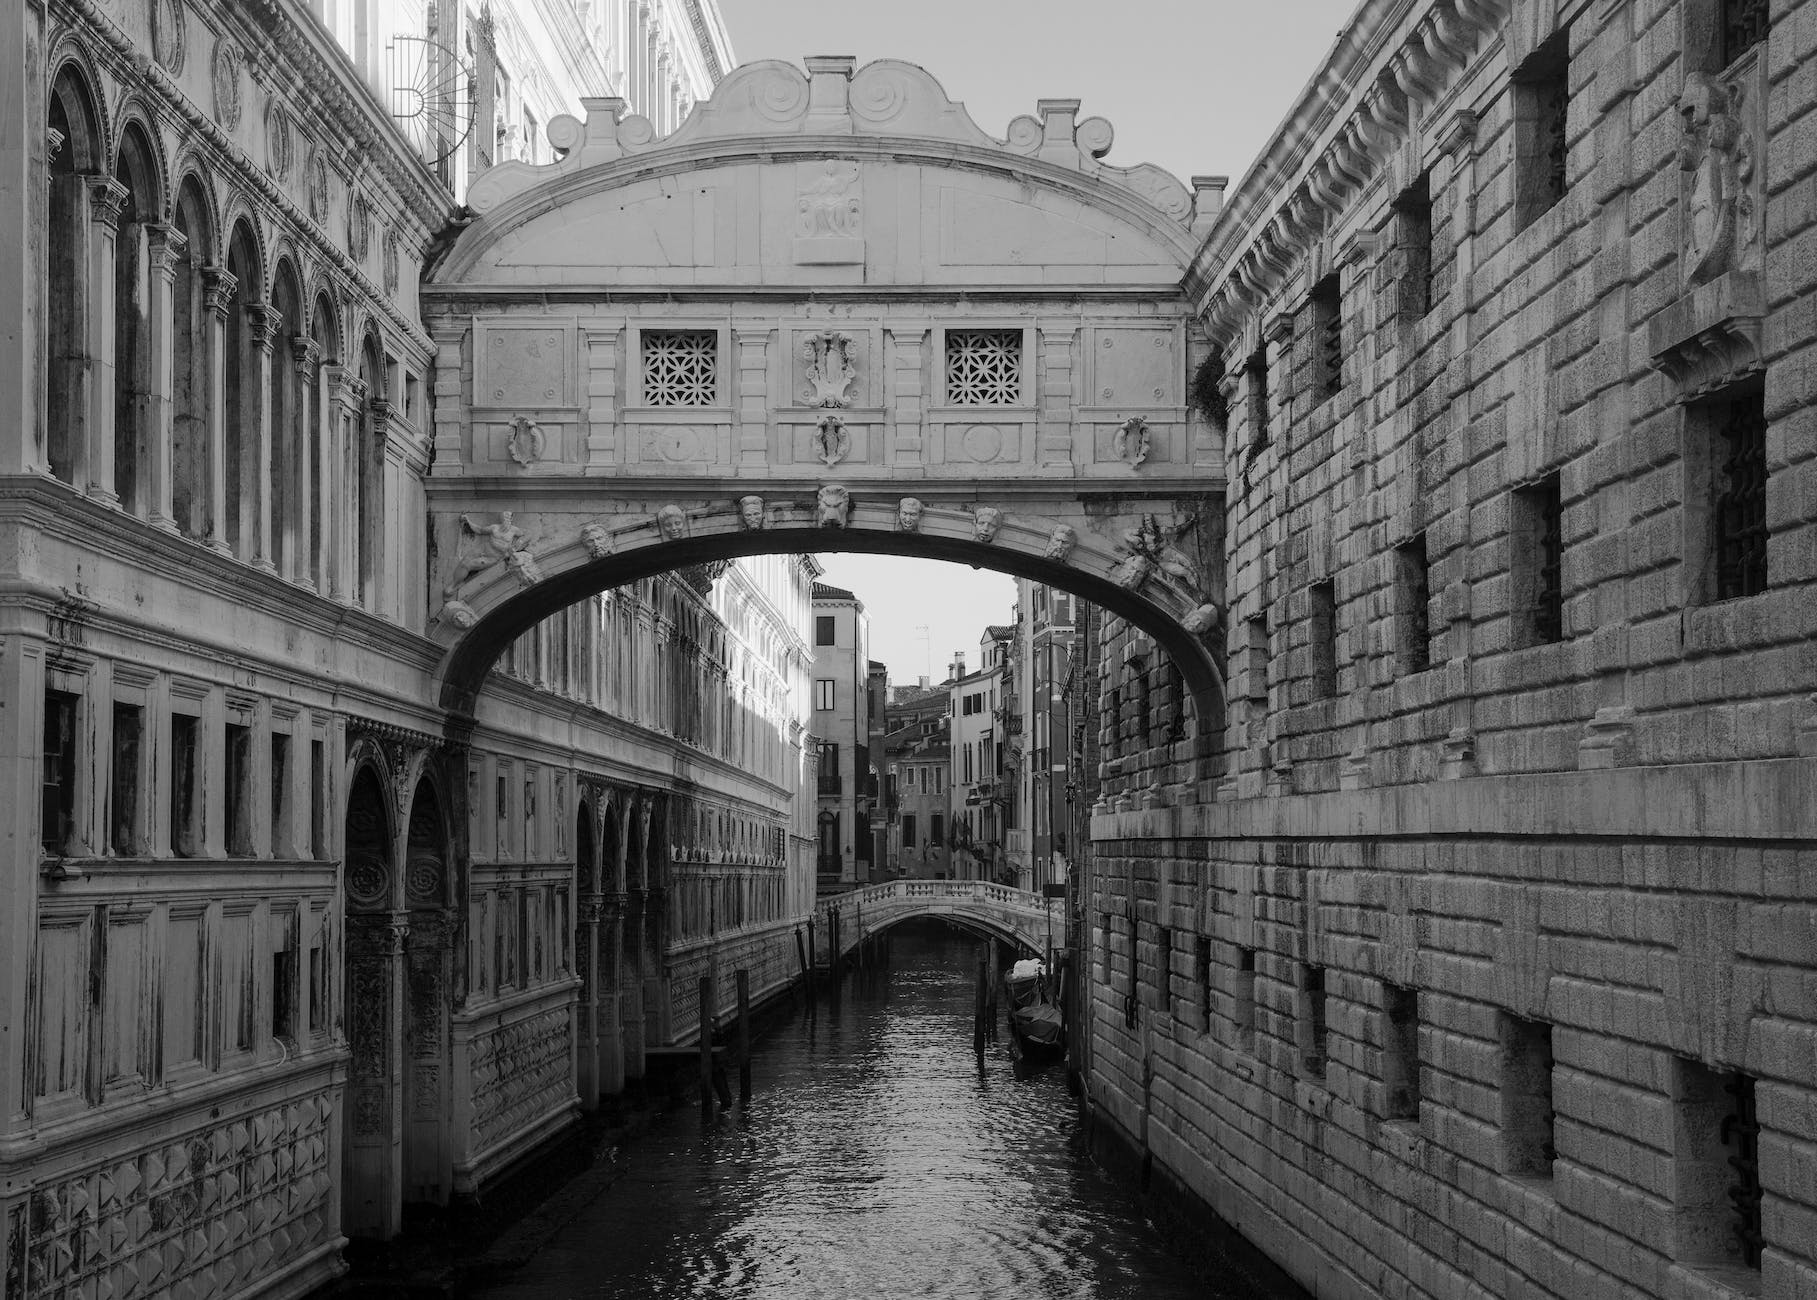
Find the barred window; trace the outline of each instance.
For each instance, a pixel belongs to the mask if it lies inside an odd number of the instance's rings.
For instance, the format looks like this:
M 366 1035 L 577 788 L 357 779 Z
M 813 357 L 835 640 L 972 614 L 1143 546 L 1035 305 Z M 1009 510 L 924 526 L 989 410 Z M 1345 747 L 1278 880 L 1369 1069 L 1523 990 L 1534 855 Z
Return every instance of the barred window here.
M 1311 303 L 1315 353 L 1315 389 L 1317 401 L 1337 395 L 1343 388 L 1343 363 L 1342 308 L 1339 278 L 1335 272 L 1321 280 L 1311 289 Z
M 1539 482 L 1513 491 L 1511 518 L 1511 569 L 1514 645 L 1524 647 L 1563 639 L 1562 597 L 1562 503 L 1559 474 L 1554 473 Z
M 1018 330 L 951 330 L 946 333 L 946 387 L 948 404 L 958 406 L 1014 406 L 1021 402 L 1022 333 Z
M 1397 582 L 1401 607 L 1400 622 L 1399 670 L 1403 675 L 1424 671 L 1431 666 L 1431 630 L 1429 620 L 1430 585 L 1426 538 L 1423 532 L 1396 548 Z
M 1718 413 L 1717 431 L 1722 438 L 1720 474 L 1715 503 L 1717 600 L 1758 594 L 1767 587 L 1766 458 L 1766 426 L 1763 390 L 1758 388 L 1729 399 Z
M 1721 64 L 1726 68 L 1756 45 L 1766 40 L 1770 26 L 1769 5 L 1768 0 L 1723 0 L 1721 7 Z
M 1520 230 L 1560 201 L 1567 187 L 1567 116 L 1569 96 L 1569 31 L 1562 28 L 1539 46 L 1515 72 L 1513 88 L 1516 124 L 1515 225 Z
M 1399 319 L 1406 324 L 1416 321 L 1431 309 L 1433 297 L 1432 274 L 1432 204 L 1429 172 L 1423 172 L 1395 201 L 1396 265 Z
M 655 407 L 703 407 L 715 405 L 717 396 L 718 344 L 716 332 L 711 330 L 652 330 L 642 334 L 643 355 L 644 404 Z

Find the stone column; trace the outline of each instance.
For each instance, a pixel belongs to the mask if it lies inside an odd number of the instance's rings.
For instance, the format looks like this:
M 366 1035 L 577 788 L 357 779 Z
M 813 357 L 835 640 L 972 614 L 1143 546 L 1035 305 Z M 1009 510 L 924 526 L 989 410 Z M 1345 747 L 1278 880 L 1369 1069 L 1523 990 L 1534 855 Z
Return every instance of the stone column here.
M 109 176 L 87 176 L 91 232 L 88 269 L 88 354 L 91 376 L 87 386 L 83 437 L 76 440 L 75 482 L 91 496 L 107 504 L 118 506 L 114 472 L 115 308 L 114 268 L 119 221 L 130 191 Z
M 642 1079 L 646 1072 L 645 1050 L 643 913 L 645 902 L 643 890 L 634 886 L 627 891 L 625 913 L 620 923 L 624 941 L 619 1003 L 625 1073 L 628 1078 Z
M 624 1089 L 627 1072 L 627 1046 L 621 1008 L 624 982 L 622 954 L 625 928 L 625 894 L 619 892 L 605 896 L 605 916 L 599 931 L 599 987 L 597 997 L 598 1034 L 598 1085 L 601 1096 L 615 1095 Z
M 312 552 L 312 537 L 316 449 L 313 444 L 321 398 L 317 389 L 320 347 L 304 334 L 290 337 L 291 360 L 298 377 L 298 404 L 294 414 L 294 438 L 290 467 L 295 506 L 287 522 L 290 535 L 288 539 L 277 539 L 287 562 L 283 566 L 285 577 L 313 592 L 318 590 Z
M 1038 442 L 1038 463 L 1043 466 L 1071 465 L 1073 456 L 1073 423 L 1076 407 L 1074 391 L 1072 349 L 1077 330 L 1074 326 L 1040 327 L 1040 406 Z M 1081 454 L 1088 463 L 1093 453 L 1088 450 Z M 1045 105 L 1056 101 L 1040 101 Z
M 923 431 L 925 412 L 924 355 L 929 329 L 925 324 L 896 323 L 885 328 L 891 346 L 892 402 L 895 418 L 885 459 L 891 465 L 922 465 L 925 461 Z
M 151 388 L 144 417 L 150 440 L 149 473 L 145 489 L 146 517 L 153 526 L 168 532 L 177 532 L 173 506 L 173 420 L 175 307 L 174 296 L 176 265 L 187 244 L 187 236 L 169 224 L 147 224 L 148 282 L 150 299 L 149 362 Z
M 368 385 L 345 367 L 333 367 L 329 372 L 330 416 L 324 425 L 331 433 L 323 457 L 330 471 L 324 481 L 322 516 L 317 525 L 324 529 L 324 564 L 328 571 L 328 585 L 335 599 L 345 605 L 357 604 L 359 593 L 355 542 L 360 533 L 362 516 L 366 506 L 360 495 L 358 422 L 365 405 Z
M 252 340 L 256 373 L 252 387 L 252 400 L 256 409 L 256 441 L 251 475 L 242 468 L 240 509 L 244 555 L 266 573 L 276 573 L 271 504 L 269 498 L 274 439 L 273 434 L 275 388 L 274 353 L 281 322 L 279 311 L 269 303 L 255 302 L 246 305 L 249 334 Z
M 409 931 L 407 912 L 382 912 L 347 916 L 348 1040 L 351 1053 L 343 1159 L 343 1227 L 350 1236 L 387 1240 L 400 1232 L 402 1203 L 402 1045 L 404 1028 L 404 954 Z
M 576 1028 L 576 1084 L 583 1109 L 596 1110 L 602 1093 L 599 1066 L 602 1048 L 600 1007 L 604 994 L 600 965 L 603 898 L 598 892 L 589 892 L 578 899 L 575 969 L 582 983 L 577 995 Z
M 230 553 L 225 525 L 229 508 L 239 509 L 239 502 L 229 503 L 226 499 L 226 444 L 225 379 L 229 360 L 226 355 L 226 323 L 238 281 L 226 268 L 210 266 L 203 269 L 204 295 L 208 319 L 207 335 L 208 367 L 208 408 L 206 432 L 206 544 L 216 552 Z M 242 471 L 242 494 L 246 488 Z
M 376 512 L 376 524 L 365 539 L 371 553 L 365 558 L 371 574 L 370 590 L 364 593 L 364 605 L 370 612 L 381 613 L 389 610 L 395 576 L 387 566 L 385 548 L 387 508 L 386 452 L 394 409 L 391 402 L 382 397 L 371 397 L 366 406 L 371 438 L 370 446 L 361 450 L 373 457 L 374 467 L 368 486 L 378 499 L 361 503 L 362 513 Z M 360 565 L 356 564 L 353 579 L 357 593 L 361 580 Z M 360 527 L 362 521 L 356 521 L 355 526 Z

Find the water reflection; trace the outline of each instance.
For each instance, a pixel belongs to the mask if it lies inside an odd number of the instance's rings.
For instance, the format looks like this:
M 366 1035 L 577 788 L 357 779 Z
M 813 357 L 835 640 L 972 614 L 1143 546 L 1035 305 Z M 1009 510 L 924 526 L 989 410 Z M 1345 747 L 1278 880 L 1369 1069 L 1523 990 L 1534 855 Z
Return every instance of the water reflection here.
M 1058 1065 L 1019 1077 L 1003 1045 L 993 1045 L 981 1064 L 970 1049 L 975 944 L 941 928 L 897 930 L 888 977 L 867 989 L 850 982 L 837 1008 L 823 1002 L 813 1017 L 797 1014 L 766 1036 L 757 1055 L 753 1102 L 705 1126 L 692 1107 L 675 1109 L 626 1153 L 626 1174 L 519 1273 L 479 1293 L 490 1297 L 833 1298 L 872 1297 L 1050 1297 L 1056 1300 L 1199 1300 L 1257 1292 L 1211 1290 L 1198 1273 L 1169 1253 L 1126 1193 L 1085 1159 L 1076 1115 Z

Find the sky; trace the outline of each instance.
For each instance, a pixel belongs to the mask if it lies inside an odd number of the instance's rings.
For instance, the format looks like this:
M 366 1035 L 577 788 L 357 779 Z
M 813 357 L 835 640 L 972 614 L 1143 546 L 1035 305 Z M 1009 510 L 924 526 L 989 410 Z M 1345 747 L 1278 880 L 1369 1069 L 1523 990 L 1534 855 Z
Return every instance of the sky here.
M 1040 98 L 1078 98 L 1081 117 L 1105 116 L 1115 129 L 1107 164 L 1155 163 L 1185 180 L 1194 175 L 1229 175 L 1233 187 L 1283 119 L 1356 6 L 1356 0 L 1092 0 L 905 0 L 719 0 L 739 62 L 776 58 L 799 64 L 806 55 L 850 54 L 861 64 L 880 57 L 904 58 L 929 70 L 985 131 L 1001 137 L 1014 116 L 1033 113 Z M 978 641 L 986 624 L 1009 622 L 1014 602 L 1013 578 L 960 565 L 877 556 L 824 554 L 825 581 L 855 591 L 871 618 L 871 657 L 889 665 L 893 683 L 911 683 L 925 673 L 940 681 L 954 649 L 964 649 L 970 669 L 978 667 Z

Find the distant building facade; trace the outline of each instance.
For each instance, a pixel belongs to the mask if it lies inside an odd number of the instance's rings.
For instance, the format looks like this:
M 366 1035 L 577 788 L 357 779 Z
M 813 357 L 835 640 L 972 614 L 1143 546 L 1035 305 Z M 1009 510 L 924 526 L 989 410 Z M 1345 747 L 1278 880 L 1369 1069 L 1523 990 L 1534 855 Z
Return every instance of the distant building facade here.
M 1077 745 L 1089 725 L 1095 731 L 1097 664 L 1082 661 L 1080 626 L 1088 615 L 1090 605 L 1071 593 L 1025 579 L 1017 579 L 1017 615 L 1010 655 L 1011 683 L 1005 694 L 1005 775 L 1011 783 L 1015 810 L 1008 840 L 1018 888 L 1038 890 L 1049 884 L 1064 884 L 1092 801 L 1084 798 Z
M 821 891 L 846 890 L 871 881 L 873 842 L 869 813 L 870 743 L 869 621 L 862 602 L 851 591 L 815 582 L 813 589 L 813 665 L 810 727 L 817 755 L 816 869 Z
M 955 878 L 993 880 L 1006 884 L 1012 875 L 1007 854 L 1007 832 L 1014 810 L 1001 770 L 1003 749 L 1003 685 L 1007 670 L 1011 628 L 993 626 L 980 640 L 984 668 L 966 674 L 962 658 L 955 657 L 954 674 L 947 685 L 951 714 L 951 832 Z
M 900 689 L 887 711 L 883 756 L 888 829 L 888 873 L 891 878 L 952 879 L 950 832 L 952 824 L 951 792 L 950 693 L 944 688 L 922 687 Z

